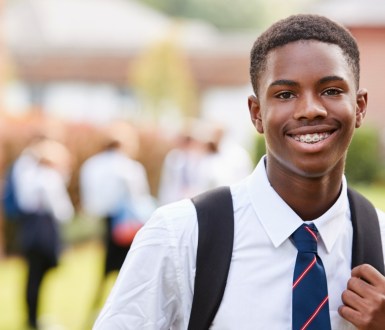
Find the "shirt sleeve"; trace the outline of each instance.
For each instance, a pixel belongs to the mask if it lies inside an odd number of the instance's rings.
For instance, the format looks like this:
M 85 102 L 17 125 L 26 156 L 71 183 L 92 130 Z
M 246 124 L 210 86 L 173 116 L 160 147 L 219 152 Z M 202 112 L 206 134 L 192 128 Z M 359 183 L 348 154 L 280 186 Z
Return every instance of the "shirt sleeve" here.
M 182 203 L 174 203 L 179 206 L 164 207 L 157 210 L 147 223 L 137 234 L 112 290 L 92 330 L 129 329 L 157 330 L 168 329 L 186 329 L 192 298 L 192 287 L 195 274 L 196 240 L 196 229 L 191 212 L 191 206 L 185 207 Z M 183 213 L 189 208 L 189 216 Z

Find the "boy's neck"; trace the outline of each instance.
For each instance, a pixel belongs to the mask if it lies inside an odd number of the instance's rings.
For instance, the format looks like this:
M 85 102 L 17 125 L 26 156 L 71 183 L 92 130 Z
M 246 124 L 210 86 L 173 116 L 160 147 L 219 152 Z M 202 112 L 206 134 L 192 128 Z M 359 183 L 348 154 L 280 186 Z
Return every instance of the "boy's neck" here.
M 280 196 L 304 221 L 316 219 L 326 212 L 336 201 L 340 194 L 342 185 L 343 167 L 341 169 L 337 168 L 330 173 L 321 177 L 313 178 L 308 178 L 301 176 L 292 174 L 292 175 L 278 171 L 273 171 L 273 174 L 268 168 L 267 173 L 270 183 L 273 188 Z

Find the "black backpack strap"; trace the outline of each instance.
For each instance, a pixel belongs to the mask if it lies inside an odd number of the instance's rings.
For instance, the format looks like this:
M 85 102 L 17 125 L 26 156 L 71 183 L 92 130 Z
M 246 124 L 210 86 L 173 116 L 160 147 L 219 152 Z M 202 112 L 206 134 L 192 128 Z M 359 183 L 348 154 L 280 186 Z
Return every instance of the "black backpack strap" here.
M 363 196 L 351 188 L 348 188 L 348 195 L 351 213 L 351 218 L 353 226 L 353 237 L 352 260 L 352 268 L 361 264 L 366 263 L 371 265 L 384 275 L 385 275 L 384 264 L 381 236 L 377 212 L 372 204 Z
M 188 330 L 205 330 L 209 328 L 216 314 L 222 299 L 226 285 L 231 259 L 233 249 L 234 233 L 234 221 L 232 197 L 229 187 L 220 187 L 191 198 L 196 208 L 198 221 L 199 233 L 197 253 L 196 269 L 193 300 Z

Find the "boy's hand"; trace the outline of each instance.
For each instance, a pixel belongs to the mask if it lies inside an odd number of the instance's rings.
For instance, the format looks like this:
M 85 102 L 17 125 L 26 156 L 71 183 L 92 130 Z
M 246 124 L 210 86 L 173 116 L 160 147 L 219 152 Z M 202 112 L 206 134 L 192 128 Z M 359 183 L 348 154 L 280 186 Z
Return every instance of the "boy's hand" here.
M 348 280 L 347 288 L 342 294 L 342 300 L 344 304 L 339 309 L 339 314 L 345 319 L 361 330 L 385 330 L 385 277 L 373 267 L 367 264 L 366 264 L 355 267 L 352 271 L 352 277 Z

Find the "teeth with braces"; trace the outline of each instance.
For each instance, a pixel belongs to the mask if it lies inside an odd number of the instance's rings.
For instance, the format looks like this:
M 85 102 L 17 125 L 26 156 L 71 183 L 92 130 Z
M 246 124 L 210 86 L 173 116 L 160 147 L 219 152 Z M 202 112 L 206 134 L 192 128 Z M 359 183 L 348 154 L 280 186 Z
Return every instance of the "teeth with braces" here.
M 317 133 L 301 135 L 295 135 L 294 138 L 297 141 L 305 143 L 316 143 L 320 141 L 324 140 L 330 136 L 330 133 L 326 132 L 322 133 Z

